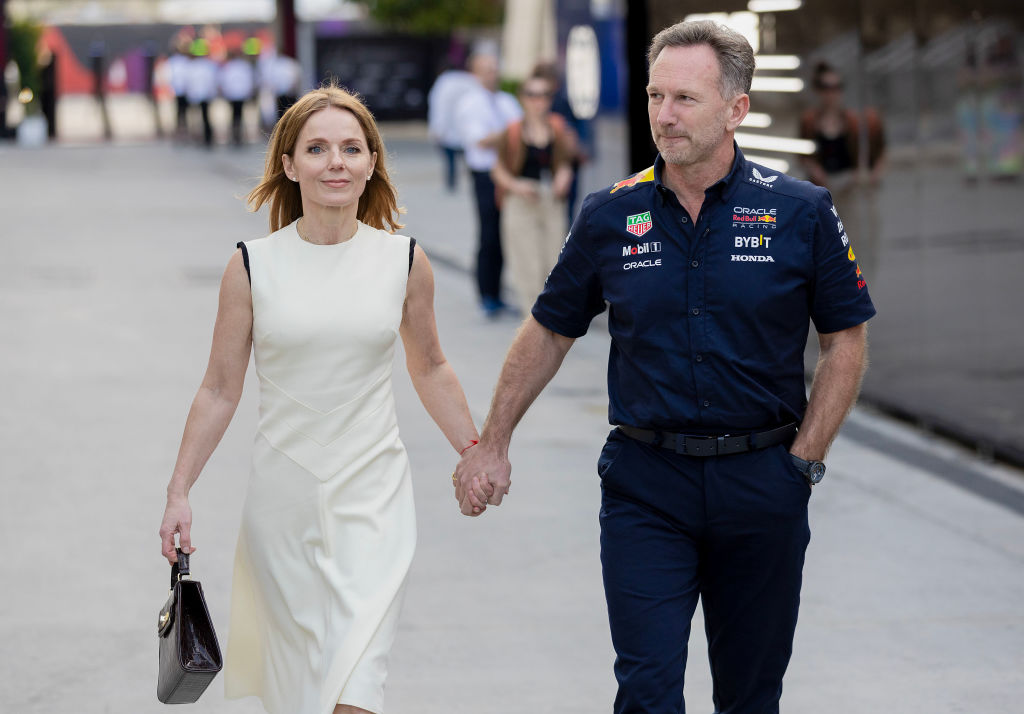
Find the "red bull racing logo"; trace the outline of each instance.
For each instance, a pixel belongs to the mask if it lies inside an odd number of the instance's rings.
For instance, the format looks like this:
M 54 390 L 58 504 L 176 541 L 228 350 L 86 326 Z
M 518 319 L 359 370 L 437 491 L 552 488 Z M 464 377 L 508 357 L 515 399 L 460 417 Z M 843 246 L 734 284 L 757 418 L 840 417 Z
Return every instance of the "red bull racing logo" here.
M 773 208 L 768 209 L 764 208 L 752 208 L 740 206 L 736 206 L 733 210 L 733 214 L 732 219 L 734 227 L 745 226 L 768 227 L 775 228 L 778 222 L 777 209 Z
M 610 191 L 612 194 L 622 188 L 626 188 L 634 186 L 639 183 L 649 182 L 654 180 L 654 169 L 653 166 L 642 171 L 627 179 L 615 183 Z

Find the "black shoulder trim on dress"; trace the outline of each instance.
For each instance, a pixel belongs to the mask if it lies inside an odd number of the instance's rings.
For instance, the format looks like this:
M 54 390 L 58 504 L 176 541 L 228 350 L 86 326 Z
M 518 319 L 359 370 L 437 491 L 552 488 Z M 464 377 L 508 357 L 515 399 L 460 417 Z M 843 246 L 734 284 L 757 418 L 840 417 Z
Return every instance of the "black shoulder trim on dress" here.
M 251 275 L 249 257 L 248 253 L 247 248 L 244 242 L 238 242 L 236 245 L 237 248 L 241 249 L 243 257 L 243 261 L 244 265 L 250 284 L 251 284 Z
M 409 260 L 409 270 L 410 274 L 413 263 L 414 253 L 416 242 L 415 238 L 410 237 Z

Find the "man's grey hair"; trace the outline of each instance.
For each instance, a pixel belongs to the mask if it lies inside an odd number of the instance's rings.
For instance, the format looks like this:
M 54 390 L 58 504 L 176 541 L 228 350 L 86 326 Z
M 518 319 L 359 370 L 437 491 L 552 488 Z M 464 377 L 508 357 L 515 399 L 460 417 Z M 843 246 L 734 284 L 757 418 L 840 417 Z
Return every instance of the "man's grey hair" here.
M 720 72 L 719 90 L 723 98 L 730 99 L 742 93 L 749 93 L 755 65 L 753 50 L 748 41 L 738 32 L 710 20 L 684 21 L 663 29 L 652 40 L 648 54 L 648 65 L 652 65 L 662 50 L 668 47 L 685 47 L 707 45 L 713 50 L 719 62 Z

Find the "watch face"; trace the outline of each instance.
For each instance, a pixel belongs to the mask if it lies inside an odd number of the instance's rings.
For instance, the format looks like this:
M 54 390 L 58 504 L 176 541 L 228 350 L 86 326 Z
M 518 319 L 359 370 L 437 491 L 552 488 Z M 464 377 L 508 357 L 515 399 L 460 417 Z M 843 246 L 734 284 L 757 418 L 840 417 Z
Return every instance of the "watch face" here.
M 825 464 L 819 461 L 809 462 L 808 477 L 812 484 L 816 484 L 820 482 L 825 474 L 826 469 Z

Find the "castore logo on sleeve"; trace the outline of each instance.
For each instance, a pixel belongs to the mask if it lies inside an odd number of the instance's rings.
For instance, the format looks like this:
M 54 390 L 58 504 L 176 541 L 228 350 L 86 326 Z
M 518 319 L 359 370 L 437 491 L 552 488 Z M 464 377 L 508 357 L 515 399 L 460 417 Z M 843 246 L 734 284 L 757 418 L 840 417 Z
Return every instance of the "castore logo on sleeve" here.
M 772 185 L 777 179 L 779 175 L 765 176 L 762 175 L 757 168 L 752 167 L 752 175 L 751 182 L 758 185 L 772 189 Z

